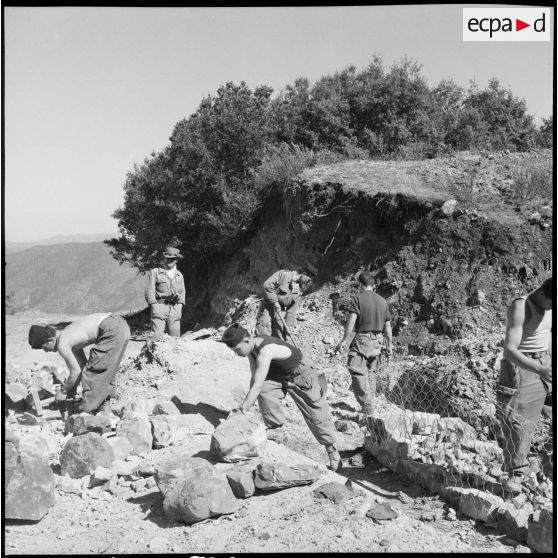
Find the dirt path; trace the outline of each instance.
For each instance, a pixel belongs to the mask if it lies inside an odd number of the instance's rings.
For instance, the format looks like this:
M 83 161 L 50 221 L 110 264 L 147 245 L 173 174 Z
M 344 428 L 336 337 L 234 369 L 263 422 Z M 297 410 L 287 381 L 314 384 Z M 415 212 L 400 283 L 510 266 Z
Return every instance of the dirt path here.
M 327 459 L 322 447 L 313 439 L 296 408 L 287 400 L 288 421 L 283 445 L 268 441 L 264 460 L 305 463 L 317 460 L 324 468 L 324 475 L 313 485 L 259 495 L 244 501 L 235 514 L 201 522 L 191 526 L 169 521 L 162 512 L 162 497 L 157 487 L 138 493 L 127 490 L 114 497 L 105 492 L 101 498 L 91 498 L 92 491 L 85 490 L 82 495 L 59 493 L 56 504 L 39 523 L 10 521 L 6 524 L 5 535 L 6 554 L 109 554 L 134 553 L 348 552 L 513 552 L 513 548 L 501 543 L 502 536 L 458 515 L 454 521 L 447 516 L 447 504 L 361 455 L 362 434 L 356 428 L 354 434 L 340 434 L 340 444 L 345 466 L 339 476 L 325 469 Z M 123 401 L 142 398 L 179 396 L 181 411 L 190 417 L 191 434 L 182 444 L 150 452 L 142 461 L 155 465 L 171 455 L 207 456 L 212 431 L 221 417 L 241 400 L 249 382 L 248 362 L 235 356 L 223 345 L 210 340 L 184 342 L 176 341 L 174 360 L 165 366 L 154 365 L 139 369 L 129 367 L 119 380 Z M 313 492 L 316 487 L 329 481 L 345 482 L 349 477 L 362 494 L 341 504 L 315 498 Z M 375 501 L 390 501 L 401 512 L 398 518 L 378 524 L 359 513 L 364 503 Z M 22 438 L 40 433 L 59 436 L 61 423 L 54 409 L 43 426 L 28 426 L 12 423 L 11 427 Z M 133 361 L 139 350 L 137 343 L 131 343 L 127 355 Z M 337 406 L 334 410 L 337 418 L 351 414 Z M 57 462 L 54 458 L 50 463 L 57 471 Z M 216 465 L 221 472 L 227 465 Z

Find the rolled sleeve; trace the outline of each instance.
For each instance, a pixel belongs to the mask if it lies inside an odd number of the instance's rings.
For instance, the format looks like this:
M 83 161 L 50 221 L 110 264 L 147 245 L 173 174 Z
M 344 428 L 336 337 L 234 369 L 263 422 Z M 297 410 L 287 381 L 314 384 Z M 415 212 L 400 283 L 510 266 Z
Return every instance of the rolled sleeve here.
M 360 306 L 359 299 L 356 295 L 350 300 L 347 311 L 350 313 L 355 313 L 358 317 L 360 314 Z
M 276 272 L 264 282 L 263 286 L 264 292 L 264 296 L 266 300 L 273 304 L 277 303 L 278 301 L 276 290 L 280 283 L 281 272 Z

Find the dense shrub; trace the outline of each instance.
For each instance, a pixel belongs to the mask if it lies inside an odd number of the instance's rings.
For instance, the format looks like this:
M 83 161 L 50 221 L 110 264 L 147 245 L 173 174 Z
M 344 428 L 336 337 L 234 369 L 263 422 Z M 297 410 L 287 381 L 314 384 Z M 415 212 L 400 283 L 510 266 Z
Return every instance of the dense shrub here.
M 351 158 L 391 158 L 418 159 L 437 156 L 456 149 L 496 149 L 525 150 L 538 143 L 548 145 L 552 140 L 553 120 L 548 119 L 538 131 L 523 102 L 493 79 L 483 91 L 472 85 L 467 92 L 448 79 L 433 87 L 429 86 L 416 62 L 405 57 L 386 71 L 380 57 L 375 56 L 367 67 L 360 72 L 353 66 L 319 80 L 313 85 L 305 78 L 297 79 L 272 99 L 272 88 L 260 86 L 253 91 L 243 82 L 238 86 L 230 82 L 202 100 L 196 112 L 176 124 L 169 145 L 129 171 L 124 186 L 124 204 L 113 214 L 118 220 L 121 237 L 108 241 L 116 258 L 130 263 L 143 270 L 155 264 L 161 247 L 169 243 L 180 245 L 187 257 L 189 275 L 200 274 L 201 264 L 220 260 L 235 249 L 246 235 L 251 234 L 264 194 L 280 187 L 306 167 Z M 539 175 L 520 178 L 516 183 L 541 183 Z

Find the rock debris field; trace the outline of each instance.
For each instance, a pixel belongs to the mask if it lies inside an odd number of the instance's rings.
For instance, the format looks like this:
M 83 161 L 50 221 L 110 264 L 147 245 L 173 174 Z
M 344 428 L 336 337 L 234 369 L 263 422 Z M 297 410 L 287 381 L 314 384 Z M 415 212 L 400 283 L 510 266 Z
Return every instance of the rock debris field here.
M 63 362 L 43 364 L 38 351 L 33 367 L 18 366 L 17 359 L 7 364 L 5 425 L 19 442 L 5 442 L 5 554 L 237 553 L 252 552 L 530 552 L 547 543 L 553 520 L 543 493 L 537 510 L 476 488 L 448 485 L 446 477 L 432 471 L 421 457 L 425 451 L 397 434 L 401 423 L 417 435 L 443 442 L 444 436 L 432 436 L 432 429 L 443 423 L 442 417 L 408 416 L 386 404 L 371 420 L 375 426 L 370 431 L 358 423 L 357 403 L 351 393 L 329 383 L 328 398 L 337 428 L 343 467 L 338 474 L 327 470 L 327 453 L 312 437 L 297 409 L 288 397 L 284 402 L 288 416 L 282 439 L 269 440 L 256 405 L 247 415 L 229 414 L 242 400 L 249 386 L 249 363 L 216 341 L 219 332 L 205 329 L 200 334 L 146 343 L 131 342 L 118 377 L 117 392 L 108 409 L 94 416 L 82 413 L 63 421 L 58 408 L 51 402 L 56 384 L 64 380 Z M 486 469 L 497 447 L 477 442 L 478 460 Z M 448 428 L 461 440 L 468 434 L 458 423 Z M 32 392 L 42 399 L 42 413 L 36 410 Z

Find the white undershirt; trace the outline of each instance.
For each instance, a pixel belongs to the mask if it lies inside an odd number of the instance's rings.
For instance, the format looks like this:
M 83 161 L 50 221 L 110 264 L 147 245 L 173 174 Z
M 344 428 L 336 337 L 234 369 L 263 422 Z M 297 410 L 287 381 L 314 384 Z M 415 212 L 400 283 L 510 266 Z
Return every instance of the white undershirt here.
M 174 279 L 174 278 L 176 274 L 176 266 L 170 269 L 166 269 L 164 270 L 167 275 L 170 279 Z

